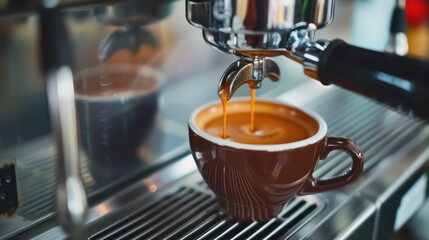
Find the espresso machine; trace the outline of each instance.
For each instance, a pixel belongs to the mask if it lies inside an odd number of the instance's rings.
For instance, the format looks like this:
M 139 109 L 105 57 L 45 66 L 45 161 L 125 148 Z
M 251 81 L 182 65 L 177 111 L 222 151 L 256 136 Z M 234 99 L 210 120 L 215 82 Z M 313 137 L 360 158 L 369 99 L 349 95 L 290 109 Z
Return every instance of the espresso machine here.
M 25 1 L 0 1 L 0 143 L 0 239 L 294 239 L 388 239 L 424 213 L 428 195 L 429 153 L 429 111 L 425 104 L 429 102 L 428 62 L 404 56 L 407 46 L 404 24 L 404 1 L 356 0 L 237 1 L 233 0 L 142 0 L 112 1 L 89 0 Z M 329 134 L 351 137 L 361 146 L 366 158 L 364 173 L 355 183 L 334 191 L 293 198 L 276 218 L 266 222 L 241 222 L 225 214 L 216 203 L 216 199 L 199 174 L 188 148 L 187 121 L 192 110 L 208 101 L 219 100 L 218 89 L 229 85 L 228 97 L 250 96 L 246 84 L 257 89 L 257 97 L 275 98 L 316 111 L 328 122 Z M 120 157 L 106 160 L 90 153 L 99 146 L 90 141 L 102 134 L 86 126 L 94 119 L 105 129 L 110 129 L 106 112 L 124 108 L 113 104 L 105 108 L 82 103 L 77 82 L 82 75 L 105 66 L 126 69 L 157 79 L 156 91 L 143 100 L 141 124 L 145 126 L 132 155 L 119 152 Z M 316 178 L 328 178 L 342 172 L 349 167 L 346 154 L 336 153 L 319 163 L 314 173 Z M 352 18 L 369 8 L 378 8 L 379 14 L 368 16 L 373 22 L 378 35 L 354 39 L 352 32 L 362 26 Z M 384 39 L 383 46 L 375 46 L 370 50 L 362 46 L 380 37 Z M 122 125 L 117 135 L 128 137 L 134 132 Z
M 399 56 L 395 54 L 385 54 L 356 47 L 347 44 L 341 40 L 313 40 L 317 30 L 326 27 L 334 20 L 334 1 L 187 1 L 187 18 L 190 24 L 203 29 L 203 37 L 206 43 L 221 51 L 239 56 L 239 60 L 230 65 L 222 77 L 219 88 L 229 83 L 231 96 L 237 88 L 246 82 L 252 87 L 259 88 L 262 80 L 266 77 L 278 79 L 278 67 L 271 61 L 266 58 L 272 56 L 284 56 L 303 65 L 305 74 L 325 85 L 335 84 L 378 100 L 392 106 L 429 119 L 429 111 L 425 105 L 429 100 L 429 85 L 427 80 L 428 62 Z

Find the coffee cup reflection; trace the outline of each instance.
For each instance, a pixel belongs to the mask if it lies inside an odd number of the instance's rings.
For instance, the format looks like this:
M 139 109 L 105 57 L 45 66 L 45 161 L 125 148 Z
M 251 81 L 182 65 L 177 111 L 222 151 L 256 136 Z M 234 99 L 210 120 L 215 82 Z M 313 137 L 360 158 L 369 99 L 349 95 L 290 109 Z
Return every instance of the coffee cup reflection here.
M 282 210 L 285 204 L 295 195 L 303 195 L 322 192 L 343 186 L 356 179 L 361 173 L 363 169 L 363 155 L 358 145 L 345 138 L 327 136 L 327 126 L 324 120 L 314 112 L 291 106 L 280 101 L 257 99 L 255 103 L 255 130 L 252 134 L 247 130 L 250 113 L 250 107 L 249 100 L 237 99 L 229 102 L 227 108 L 227 139 L 222 138 L 223 115 L 222 106 L 219 102 L 210 103 L 195 110 L 189 120 L 189 138 L 191 151 L 200 172 L 205 181 L 216 195 L 220 205 L 227 213 L 240 220 L 249 221 L 265 221 L 276 217 Z M 326 180 L 314 179 L 313 172 L 319 160 L 326 158 L 328 154 L 335 150 L 344 151 L 352 158 L 352 167 L 341 175 Z
M 114 65 L 114 66 L 94 68 L 80 72 L 75 79 L 75 96 L 79 130 L 79 139 L 83 150 L 93 164 L 119 164 L 136 160 L 136 149 L 141 141 L 153 127 L 154 117 L 157 110 L 157 103 L 161 82 L 161 75 L 153 69 L 146 67 L 136 68 L 130 65 Z

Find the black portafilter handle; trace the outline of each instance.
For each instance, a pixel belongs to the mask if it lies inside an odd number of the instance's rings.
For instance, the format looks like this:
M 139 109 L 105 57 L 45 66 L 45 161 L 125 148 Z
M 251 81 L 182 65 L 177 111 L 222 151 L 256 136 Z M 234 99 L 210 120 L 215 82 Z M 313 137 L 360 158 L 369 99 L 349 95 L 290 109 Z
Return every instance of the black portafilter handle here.
M 327 47 L 320 56 L 317 68 L 318 77 L 319 81 L 325 85 L 333 84 L 374 99 L 390 106 L 397 110 L 429 120 L 429 61 L 427 61 L 364 49 L 350 45 L 341 40 L 333 40 Z

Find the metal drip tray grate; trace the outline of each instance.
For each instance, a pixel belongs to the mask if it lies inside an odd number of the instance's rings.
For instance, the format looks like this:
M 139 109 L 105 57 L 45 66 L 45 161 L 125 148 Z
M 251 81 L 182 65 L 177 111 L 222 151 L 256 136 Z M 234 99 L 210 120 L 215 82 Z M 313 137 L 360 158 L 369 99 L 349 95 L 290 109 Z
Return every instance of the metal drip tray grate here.
M 162 199 L 152 204 L 148 204 L 139 211 L 127 217 L 92 235 L 90 239 L 205 239 L 275 239 L 292 237 L 296 233 L 314 218 L 322 217 L 322 209 L 329 211 L 336 207 L 317 196 L 296 197 L 289 202 L 278 217 L 267 222 L 239 222 L 221 211 L 217 206 L 215 197 L 204 182 L 197 181 L 196 185 L 188 185 L 182 182 L 180 186 L 186 186 L 164 195 Z M 375 104 L 368 100 L 335 87 L 317 101 L 308 102 L 307 107 L 319 113 L 326 121 L 329 127 L 328 135 L 349 137 L 360 145 L 365 155 L 365 168 L 366 172 L 382 160 L 396 157 L 403 146 L 414 139 L 425 127 L 423 122 L 389 111 L 385 107 Z M 352 164 L 345 153 L 334 152 L 326 160 L 320 161 L 314 174 L 318 178 L 325 178 L 340 174 Z M 279 97 L 287 101 L 288 94 Z
M 365 157 L 365 167 L 364 171 L 367 171 L 384 159 L 394 156 L 402 147 L 413 139 L 425 127 L 424 122 L 404 116 L 395 112 L 387 110 L 385 106 L 375 104 L 368 99 L 356 95 L 341 89 L 335 87 L 329 95 L 325 94 L 323 98 L 310 102 L 306 106 L 320 114 L 327 123 L 328 127 L 328 135 L 335 136 L 343 136 L 351 139 L 360 145 Z M 330 154 L 327 160 L 320 161 L 316 171 L 314 172 L 315 177 L 331 177 L 342 173 L 351 165 L 351 161 L 347 160 L 348 156 L 337 151 Z M 280 97 L 287 101 L 287 96 Z
M 314 197 L 300 197 L 292 199 L 285 207 L 282 212 L 278 217 L 267 222 L 240 222 L 230 217 L 219 209 L 215 198 L 206 188 L 204 183 L 200 183 L 196 188 L 182 187 L 166 195 L 158 201 L 148 205 L 139 211 L 116 223 L 90 237 L 90 239 L 263 239 L 267 238 L 274 239 L 292 234 L 296 230 L 298 223 L 302 223 L 309 220 L 323 209 L 324 204 L 321 200 Z
M 372 103 L 371 101 L 337 88 L 333 88 L 303 105 L 318 113 L 326 120 L 328 127 L 328 135 L 348 137 L 360 145 L 365 155 L 365 171 L 360 181 L 346 192 L 338 191 L 293 198 L 276 218 L 266 222 L 240 222 L 230 217 L 218 207 L 215 196 L 208 188 L 196 169 L 191 156 L 187 156 L 164 169 L 135 186 L 135 190 L 140 190 L 142 182 L 146 187 L 154 184 L 160 187 L 155 193 L 142 190 L 141 194 L 126 192 L 124 196 L 115 197 L 112 201 L 125 208 L 120 208 L 109 217 L 96 219 L 88 229 L 89 239 L 280 239 L 305 237 L 315 229 L 330 226 L 331 221 L 340 226 L 339 222 L 358 221 L 357 215 L 362 213 L 362 217 L 368 217 L 373 209 L 369 202 L 359 196 L 355 196 L 353 190 L 365 185 L 361 184 L 376 172 L 378 163 L 397 159 L 409 153 L 410 146 L 421 140 L 418 135 L 429 130 L 423 122 L 389 111 L 385 107 Z M 320 162 L 314 173 L 316 178 L 327 178 L 340 174 L 352 164 L 346 153 L 334 152 L 327 159 Z M 287 101 L 293 98 L 287 93 L 279 98 Z M 332 236 L 332 229 L 318 229 L 323 235 L 325 230 Z M 30 207 L 23 208 L 23 213 L 38 209 Z M 133 199 L 132 203 L 121 202 L 125 199 Z M 297 89 L 298 95 L 302 95 L 304 89 Z M 350 200 L 352 209 L 347 208 Z M 33 202 L 25 200 L 26 205 Z M 34 168 L 29 164 L 26 168 Z M 48 184 L 50 189 L 54 187 Z
M 18 185 L 20 201 L 20 206 L 17 214 L 28 220 L 35 220 L 48 215 L 54 211 L 55 207 L 55 193 L 57 173 L 55 166 L 54 152 L 55 150 L 52 146 L 48 145 L 49 139 L 44 139 L 34 145 L 29 144 L 27 147 L 23 147 L 20 151 L 14 154 L 17 157 Z

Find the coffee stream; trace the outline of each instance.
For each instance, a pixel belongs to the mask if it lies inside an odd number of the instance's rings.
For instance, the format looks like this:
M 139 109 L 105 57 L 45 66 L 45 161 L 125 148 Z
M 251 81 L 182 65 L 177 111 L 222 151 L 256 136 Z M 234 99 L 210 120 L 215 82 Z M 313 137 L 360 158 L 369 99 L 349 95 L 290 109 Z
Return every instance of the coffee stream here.
M 251 98 L 249 102 L 243 101 L 228 104 L 228 98 L 230 93 L 228 92 L 229 86 L 225 86 L 219 93 L 222 105 L 222 115 L 218 117 L 214 117 L 204 125 L 203 130 L 211 135 L 236 142 L 251 144 L 277 144 L 288 143 L 302 140 L 314 134 L 312 129 L 308 129 L 306 121 L 294 115 L 296 112 L 291 113 L 291 110 L 286 107 L 278 106 L 275 104 L 264 103 L 256 101 L 256 88 L 249 86 Z
M 223 116 L 223 129 L 222 138 L 225 139 L 227 138 L 227 128 L 226 130 L 227 122 L 227 114 L 226 116 L 228 98 L 229 96 L 229 92 L 226 90 L 229 89 L 229 84 L 227 84 L 223 87 L 225 88 L 220 89 L 219 96 L 222 104 Z
M 222 103 L 223 113 L 223 139 L 227 139 L 227 104 L 229 95 L 228 91 L 224 90 L 229 88 L 229 85 L 226 85 L 223 90 L 222 88 L 219 95 Z M 250 86 L 249 85 L 251 98 L 250 103 L 250 117 L 249 132 L 250 134 L 254 134 L 255 130 L 255 116 L 254 112 L 255 108 L 255 104 L 256 88 Z
M 255 132 L 254 121 L 255 123 L 255 113 L 254 115 L 255 109 L 255 102 L 256 88 L 250 88 L 251 92 L 251 100 L 250 117 L 250 125 L 249 129 L 252 134 Z

